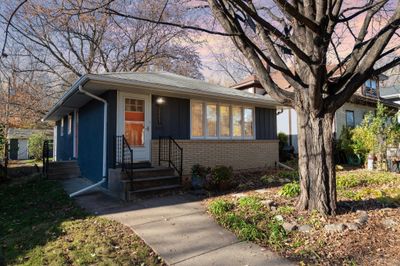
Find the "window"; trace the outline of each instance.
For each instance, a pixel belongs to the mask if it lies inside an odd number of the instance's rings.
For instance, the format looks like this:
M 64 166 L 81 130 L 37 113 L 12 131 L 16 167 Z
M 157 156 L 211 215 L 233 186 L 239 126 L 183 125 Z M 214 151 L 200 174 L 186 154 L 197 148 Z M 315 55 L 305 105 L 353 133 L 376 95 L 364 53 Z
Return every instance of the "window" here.
M 220 132 L 219 132 L 221 137 L 230 137 L 231 133 L 230 118 L 230 107 L 225 105 L 220 105 L 219 108 L 219 128 Z
M 63 136 L 64 134 L 64 116 L 61 120 L 60 129 L 60 136 Z
M 217 137 L 217 105 L 215 104 L 207 104 L 206 111 L 207 130 L 207 136 L 210 137 Z
M 368 79 L 364 84 L 364 93 L 366 96 L 377 97 L 377 84 L 376 80 L 374 80 Z
M 245 107 L 233 105 L 210 103 L 205 103 L 196 101 L 192 101 L 191 106 L 191 134 L 192 138 L 254 138 L 254 109 L 249 107 Z
M 69 136 L 72 132 L 72 115 L 68 115 L 68 134 Z
M 203 133 L 203 104 L 199 102 L 193 102 L 191 106 L 191 121 L 192 127 L 191 125 L 192 131 L 192 136 L 195 137 L 200 137 L 204 136 Z
M 254 134 L 253 129 L 253 109 L 249 108 L 244 108 L 244 136 L 247 137 L 253 137 Z
M 233 128 L 233 137 L 238 137 L 242 136 L 242 108 L 237 106 L 233 106 L 232 109 Z
M 143 147 L 145 143 L 145 111 L 144 113 L 145 105 L 145 101 L 141 99 L 126 98 L 125 101 L 125 113 L 124 111 L 125 119 L 124 123 L 125 128 L 124 130 L 124 134 L 129 145 L 136 147 Z
M 346 110 L 346 126 L 349 127 L 355 127 L 354 115 L 354 111 L 352 111 Z

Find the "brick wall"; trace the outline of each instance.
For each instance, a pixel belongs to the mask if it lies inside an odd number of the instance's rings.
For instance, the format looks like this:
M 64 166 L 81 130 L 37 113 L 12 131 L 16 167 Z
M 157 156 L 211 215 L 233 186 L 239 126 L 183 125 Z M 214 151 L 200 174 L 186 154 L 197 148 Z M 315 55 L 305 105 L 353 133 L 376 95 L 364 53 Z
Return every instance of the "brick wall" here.
M 185 175 L 190 173 L 190 169 L 194 164 L 198 163 L 202 165 L 212 167 L 216 165 L 220 165 L 231 166 L 235 169 L 248 169 L 269 166 L 273 166 L 279 158 L 279 147 L 278 140 L 177 140 L 178 144 L 183 148 L 183 171 Z M 158 163 L 158 140 L 152 140 L 152 163 L 157 166 Z

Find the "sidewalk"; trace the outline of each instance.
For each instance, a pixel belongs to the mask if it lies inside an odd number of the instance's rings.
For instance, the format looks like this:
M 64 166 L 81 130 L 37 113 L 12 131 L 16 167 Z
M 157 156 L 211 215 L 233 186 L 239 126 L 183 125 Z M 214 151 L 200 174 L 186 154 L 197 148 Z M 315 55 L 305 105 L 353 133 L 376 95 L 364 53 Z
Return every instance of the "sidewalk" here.
M 177 195 L 159 198 L 148 199 L 129 203 L 118 200 L 107 195 L 99 189 L 90 193 L 76 197 L 77 203 L 91 213 L 118 221 L 130 227 L 152 248 L 170 265 L 227 265 L 231 266 L 238 265 L 261 265 L 265 266 L 272 265 L 296 265 L 279 256 L 252 243 L 238 240 L 235 235 L 216 224 L 213 219 L 209 217 L 199 199 L 191 195 Z M 63 181 L 64 188 L 69 194 L 88 184 L 81 178 Z

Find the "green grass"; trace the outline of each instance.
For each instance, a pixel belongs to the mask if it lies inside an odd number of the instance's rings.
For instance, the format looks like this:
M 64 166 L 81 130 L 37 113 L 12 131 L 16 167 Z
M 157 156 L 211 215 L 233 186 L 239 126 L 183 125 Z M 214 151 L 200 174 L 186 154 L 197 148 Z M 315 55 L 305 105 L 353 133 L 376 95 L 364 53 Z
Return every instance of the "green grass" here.
M 59 184 L 54 181 L 35 179 L 13 185 L 9 184 L 0 184 L 0 247 L 2 247 L 2 260 L 9 265 L 85 265 L 89 264 L 104 265 L 116 264 L 145 265 L 158 265 L 162 264 L 159 258 L 128 228 L 116 222 L 96 217 L 89 216 L 74 204 L 65 193 Z

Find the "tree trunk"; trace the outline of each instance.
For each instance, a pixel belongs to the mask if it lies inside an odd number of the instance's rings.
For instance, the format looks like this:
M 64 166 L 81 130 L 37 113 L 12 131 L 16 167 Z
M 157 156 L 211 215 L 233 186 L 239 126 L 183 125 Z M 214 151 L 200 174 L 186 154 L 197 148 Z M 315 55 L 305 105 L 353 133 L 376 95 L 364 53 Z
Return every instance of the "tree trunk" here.
M 311 113 L 304 110 L 296 110 L 298 117 L 298 138 L 299 160 L 299 168 L 301 192 L 297 208 L 300 210 L 311 210 L 315 209 L 324 215 L 335 215 L 336 211 L 336 177 L 333 150 L 333 137 L 332 126 L 334 114 L 330 113 L 324 114 L 319 117 L 314 117 Z

